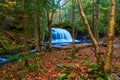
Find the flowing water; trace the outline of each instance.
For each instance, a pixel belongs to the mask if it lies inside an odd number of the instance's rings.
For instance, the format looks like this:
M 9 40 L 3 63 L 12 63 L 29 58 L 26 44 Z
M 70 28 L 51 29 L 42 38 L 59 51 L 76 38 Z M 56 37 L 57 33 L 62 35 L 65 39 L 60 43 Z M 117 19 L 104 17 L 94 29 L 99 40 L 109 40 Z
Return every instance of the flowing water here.
M 52 28 L 52 43 L 65 42 L 72 42 L 72 38 L 71 35 L 67 30 L 59 28 Z
M 67 45 L 71 45 L 73 40 L 71 35 L 70 32 L 69 33 L 66 29 L 58 28 L 53 28 L 51 29 L 52 33 L 52 38 L 51 36 L 52 41 L 52 45 L 58 47 L 66 46 Z M 8 56 L 10 56 L 10 55 L 4 54 L 0 54 L 0 65 L 7 64 L 5 63 L 10 63 L 9 59 L 8 61 Z M 78 40 L 75 40 L 75 43 L 79 44 L 77 43 L 81 44 L 79 43 L 85 43 L 83 44 L 87 43 L 87 44 L 91 42 L 87 42 L 83 40 L 82 41 Z M 19 56 L 19 54 L 13 54 L 15 55 L 11 55 L 13 56 Z M 31 53 L 34 53 L 35 51 L 36 50 L 31 50 Z M 46 42 L 47 44 L 49 43 L 47 42 Z M 42 47 L 41 46 L 41 48 L 42 48 Z
M 55 46 L 68 45 L 72 44 L 72 42 L 73 40 L 71 35 L 70 32 L 69 33 L 66 29 L 58 28 L 54 28 L 50 29 L 52 30 L 52 38 L 51 36 L 52 41 L 52 45 Z M 75 40 L 76 43 L 81 42 L 79 40 Z

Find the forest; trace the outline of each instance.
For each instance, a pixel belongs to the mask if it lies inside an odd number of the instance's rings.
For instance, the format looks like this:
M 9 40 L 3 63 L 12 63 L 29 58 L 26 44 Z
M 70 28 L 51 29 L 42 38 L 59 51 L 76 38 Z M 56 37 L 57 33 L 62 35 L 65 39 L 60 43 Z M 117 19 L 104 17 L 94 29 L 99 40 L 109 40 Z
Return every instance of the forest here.
M 0 80 L 120 80 L 120 0 L 0 0 Z

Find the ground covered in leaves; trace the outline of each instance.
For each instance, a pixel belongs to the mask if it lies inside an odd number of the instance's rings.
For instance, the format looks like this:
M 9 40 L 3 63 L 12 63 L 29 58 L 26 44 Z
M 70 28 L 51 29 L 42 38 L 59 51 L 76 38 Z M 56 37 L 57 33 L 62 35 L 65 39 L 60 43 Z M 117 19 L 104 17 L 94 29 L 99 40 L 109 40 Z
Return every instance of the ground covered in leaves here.
M 36 53 L 36 57 L 28 60 L 29 64 L 29 67 L 25 67 L 24 64 L 25 61 L 21 60 L 18 61 L 11 64 L 5 65 L 4 66 L 0 68 L 0 80 L 106 80 L 102 78 L 102 76 L 103 73 L 97 73 L 99 72 L 99 68 L 95 63 L 96 60 L 95 57 L 92 47 L 85 47 L 87 48 L 79 49 L 76 54 L 75 52 L 75 56 L 73 59 L 71 56 L 71 48 L 67 49 L 53 49 L 53 51 L 51 52 L 46 51 L 44 52 Z M 117 80 L 120 72 L 120 50 L 118 49 L 114 49 L 113 59 L 112 66 L 112 71 L 114 78 L 115 79 Z M 104 53 L 106 50 L 106 48 L 105 47 L 101 47 L 101 51 L 102 51 L 104 55 Z M 101 75 L 101 76 L 96 75 L 99 74 Z

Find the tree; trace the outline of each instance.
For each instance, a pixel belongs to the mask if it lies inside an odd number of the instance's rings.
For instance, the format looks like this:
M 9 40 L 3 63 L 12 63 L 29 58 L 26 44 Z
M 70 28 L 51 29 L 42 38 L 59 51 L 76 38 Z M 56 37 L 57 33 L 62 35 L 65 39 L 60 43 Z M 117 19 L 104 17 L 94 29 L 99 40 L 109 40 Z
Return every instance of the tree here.
M 13 18 L 13 13 L 15 8 L 14 8 L 16 4 L 16 2 L 15 1 L 7 0 L 1 0 L 0 3 L 0 26 L 1 24 L 0 28 L 1 27 L 5 29 L 10 29 L 8 28 L 13 26 L 14 16 Z
M 99 35 L 99 29 L 98 31 L 99 23 L 99 12 L 100 4 L 100 0 L 96 0 L 96 26 L 95 24 L 96 27 L 95 32 L 96 30 L 95 34 L 97 34 L 95 36 L 98 41 Z
M 84 23 L 87 30 L 88 34 L 89 35 L 94 47 L 95 54 L 97 59 L 97 64 L 100 64 L 98 65 L 102 64 L 102 61 L 100 55 L 100 50 L 99 45 L 92 32 L 90 28 L 90 26 L 84 12 L 82 7 L 81 0 L 78 0 L 78 2 L 81 18 L 82 16 L 83 23 Z
M 49 51 L 53 50 L 52 49 L 52 45 L 51 36 L 51 30 L 53 19 L 54 14 L 56 9 L 55 4 L 55 0 L 50 0 L 52 1 L 46 0 L 46 11 L 47 15 L 48 29 L 48 33 L 49 41 L 48 39 L 49 45 L 48 43 Z
M 35 39 L 36 51 L 39 51 L 40 45 L 40 30 L 39 26 L 40 28 L 39 24 L 40 26 L 39 21 L 39 16 L 38 7 L 37 0 L 34 0 L 34 6 L 35 10 L 34 15 L 34 21 L 35 33 Z
M 59 0 L 59 26 L 61 22 L 61 5 Z
M 115 27 L 116 21 L 115 23 L 116 15 L 116 0 L 111 0 L 110 11 L 110 15 L 109 16 L 110 18 L 108 26 L 108 38 L 107 51 L 105 59 L 106 57 L 105 61 L 105 65 L 104 68 L 105 72 L 110 74 L 110 72 L 112 61 L 113 47 L 114 37 L 115 33 L 114 35 L 115 31 Z
M 73 40 L 72 49 L 72 57 L 74 57 L 75 53 L 75 34 L 74 36 L 75 30 L 74 22 L 75 18 L 75 0 L 72 0 L 72 36 Z
M 95 0 L 92 0 L 92 22 L 93 34 L 96 39 L 96 35 L 95 26 Z
M 82 18 L 88 32 L 88 34 L 90 37 L 94 47 L 96 55 L 98 65 L 100 62 L 101 66 L 104 66 L 104 72 L 108 73 L 109 75 L 110 73 L 112 59 L 113 49 L 114 36 L 115 30 L 115 25 L 116 21 L 115 23 L 116 8 L 116 0 L 111 0 L 110 11 L 110 17 L 109 15 L 110 18 L 109 23 L 108 27 L 109 25 L 108 30 L 108 37 L 107 52 L 104 60 L 102 59 L 100 55 L 100 51 L 99 46 L 97 41 L 93 35 L 91 30 L 90 27 L 90 26 L 83 11 L 81 3 L 81 0 L 78 0 L 79 7 L 81 15 Z
M 98 35 L 99 37 L 98 29 L 98 25 L 99 11 L 99 6 L 100 0 L 92 0 L 92 6 L 93 4 L 92 9 L 92 24 L 93 30 L 93 34 L 97 41 L 98 41 Z
M 25 53 L 24 54 L 26 55 L 28 51 L 27 40 L 27 12 L 26 7 L 27 9 L 27 3 L 26 5 L 27 1 L 28 0 L 24 0 L 24 17 L 23 15 L 24 23 L 24 44 L 25 46 L 24 51 Z M 25 60 L 25 66 L 28 67 L 29 65 L 28 64 L 28 60 Z

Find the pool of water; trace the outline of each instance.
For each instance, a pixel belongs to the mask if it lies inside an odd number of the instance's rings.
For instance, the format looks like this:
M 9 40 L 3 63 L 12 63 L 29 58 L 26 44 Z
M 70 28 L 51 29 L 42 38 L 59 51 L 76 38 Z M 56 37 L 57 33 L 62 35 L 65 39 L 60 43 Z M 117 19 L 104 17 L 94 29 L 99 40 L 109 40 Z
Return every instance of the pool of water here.
M 64 42 L 59 41 L 57 42 L 52 42 L 52 46 L 59 47 L 72 45 L 73 42 L 72 41 Z M 80 40 L 75 40 L 75 44 L 91 44 L 91 42 L 90 41 Z M 48 44 L 48 42 L 45 42 L 45 44 Z

